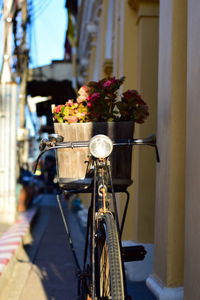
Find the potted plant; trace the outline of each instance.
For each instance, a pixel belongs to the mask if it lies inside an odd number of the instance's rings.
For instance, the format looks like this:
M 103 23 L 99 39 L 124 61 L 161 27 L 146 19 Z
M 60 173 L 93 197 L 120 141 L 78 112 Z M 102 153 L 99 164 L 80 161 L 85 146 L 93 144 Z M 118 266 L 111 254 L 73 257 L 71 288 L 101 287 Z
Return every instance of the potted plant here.
M 148 105 L 144 101 L 136 90 L 129 90 L 121 94 L 119 92 L 120 86 L 124 83 L 125 77 L 118 78 L 113 77 L 111 78 L 105 78 L 97 82 L 93 80 L 79 89 L 77 99 L 70 99 L 63 105 L 53 106 L 52 109 L 55 132 L 63 136 L 65 141 L 84 140 L 89 140 L 94 134 L 106 134 L 112 139 L 132 138 L 134 130 L 134 123 L 142 124 L 149 115 Z M 85 174 L 87 165 L 83 162 L 87 160 L 88 153 L 87 149 L 73 150 L 58 150 L 58 166 L 60 180 L 64 182 L 79 182 L 83 180 L 86 182 Z M 125 186 L 131 184 L 131 147 L 120 147 L 119 149 L 115 148 L 112 155 L 111 160 L 113 160 L 112 167 L 113 176 L 117 184 L 125 182 Z M 63 164 L 64 159 L 69 165 Z

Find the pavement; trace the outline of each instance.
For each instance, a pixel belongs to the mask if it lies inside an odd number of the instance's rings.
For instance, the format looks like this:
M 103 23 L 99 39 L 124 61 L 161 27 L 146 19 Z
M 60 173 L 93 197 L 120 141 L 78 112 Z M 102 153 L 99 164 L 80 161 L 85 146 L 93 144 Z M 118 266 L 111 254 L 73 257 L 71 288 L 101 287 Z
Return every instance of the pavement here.
M 0 300 L 77 300 L 77 282 L 75 265 L 72 253 L 67 238 L 66 233 L 57 203 L 55 195 L 49 194 L 42 194 L 35 201 L 35 208 L 37 208 L 37 212 L 32 221 L 30 230 L 28 237 L 24 238 L 23 243 L 15 254 L 14 263 L 8 263 L 4 271 L 0 277 Z M 78 219 L 77 214 L 72 212 L 67 206 L 67 201 L 62 200 L 63 209 L 65 215 L 69 221 L 69 225 L 71 230 L 73 240 L 79 262 L 82 262 L 84 243 L 83 229 Z M 128 292 L 133 300 L 154 300 L 156 299 L 146 286 L 144 282 L 128 282 Z
M 28 230 L 30 227 L 31 220 L 32 220 L 36 212 L 36 208 L 31 208 L 31 209 L 21 214 L 18 217 L 15 223 L 6 230 L 5 231 L 0 237 L 0 276 L 3 274 L 6 267 L 8 263 L 12 260 L 15 255 L 16 252 L 21 245 L 23 240 L 25 236 L 28 232 Z M 4 223 L 4 226 L 1 226 L 1 230 L 6 229 L 6 225 Z
M 11 224 L 4 223 L 0 223 L 0 237 L 9 229 L 10 225 Z

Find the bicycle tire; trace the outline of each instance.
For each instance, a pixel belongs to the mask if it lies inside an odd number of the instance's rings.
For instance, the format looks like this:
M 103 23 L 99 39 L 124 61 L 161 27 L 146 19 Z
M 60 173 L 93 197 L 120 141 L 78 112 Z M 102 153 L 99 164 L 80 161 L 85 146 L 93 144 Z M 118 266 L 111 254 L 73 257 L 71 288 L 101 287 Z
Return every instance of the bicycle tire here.
M 115 221 L 113 215 L 110 213 L 106 213 L 101 216 L 101 220 L 99 222 L 96 247 L 96 289 L 97 299 L 104 299 L 121 300 L 125 299 L 124 296 L 124 285 L 121 256 L 118 234 Z

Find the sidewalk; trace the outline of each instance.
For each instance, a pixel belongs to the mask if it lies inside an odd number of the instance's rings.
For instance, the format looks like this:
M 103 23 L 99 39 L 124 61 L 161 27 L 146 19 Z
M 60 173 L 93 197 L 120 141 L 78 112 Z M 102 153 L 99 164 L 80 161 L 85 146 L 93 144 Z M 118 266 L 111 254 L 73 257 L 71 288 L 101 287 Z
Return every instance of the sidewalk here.
M 0 237 L 7 231 L 10 226 L 10 224 L 0 223 Z
M 0 292 L 0 300 L 76 300 L 77 282 L 75 266 L 69 243 L 66 238 L 66 234 L 58 208 L 55 195 L 42 195 L 38 201 L 38 212 L 32 225 L 32 242 L 25 245 L 17 255 L 15 264 L 8 280 L 4 287 Z M 82 261 L 84 243 L 84 239 L 76 214 L 69 212 L 68 216 L 73 235 L 74 246 L 77 251 L 78 259 Z M 128 287 L 129 293 L 134 300 L 153 300 L 155 299 L 144 283 L 135 283 L 129 282 Z M 64 213 L 67 214 L 66 200 L 64 203 Z
M 13 224 L 8 227 L 7 225 L 1 226 L 2 232 L 1 236 L 0 237 L 0 289 L 2 285 L 2 282 L 4 282 L 8 272 L 7 270 L 10 269 L 10 265 L 11 265 L 18 251 L 18 249 L 22 247 L 22 243 L 25 238 L 28 234 L 30 227 L 31 222 L 36 213 L 37 209 L 36 208 L 32 208 L 23 213 L 19 215 L 14 224 Z
M 0 291 L 0 300 L 48 300 L 61 300 L 76 299 L 77 282 L 72 254 L 66 239 L 66 235 L 57 205 L 55 195 L 43 195 L 38 203 L 38 212 L 32 225 L 32 240 L 31 244 L 26 244 L 17 254 L 15 263 L 9 279 L 2 289 Z M 77 241 L 75 244 L 79 251 L 79 255 L 82 255 L 82 253 L 80 245 L 83 245 L 83 237 L 75 220 L 73 221 L 73 217 L 72 215 L 71 225 L 76 233 Z M 66 212 L 66 202 L 65 204 L 65 214 Z

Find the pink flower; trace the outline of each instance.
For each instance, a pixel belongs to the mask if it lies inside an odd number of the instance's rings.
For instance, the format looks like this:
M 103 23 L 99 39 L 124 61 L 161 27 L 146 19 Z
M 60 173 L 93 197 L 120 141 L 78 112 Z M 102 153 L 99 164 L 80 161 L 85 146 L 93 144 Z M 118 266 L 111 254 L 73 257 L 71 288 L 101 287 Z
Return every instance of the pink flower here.
M 77 102 L 80 103 L 81 103 L 87 100 L 87 98 L 89 95 L 89 87 L 85 85 L 86 86 L 82 86 L 79 90 L 78 92 L 79 96 L 77 99 Z
M 66 105 L 71 107 L 73 104 L 73 100 L 69 99 L 66 103 Z
M 120 87 L 124 81 L 126 77 L 122 77 L 118 79 L 114 77 L 109 78 L 104 78 L 98 81 L 91 81 L 86 85 L 82 86 L 78 91 L 78 95 L 77 99 L 70 99 L 63 105 L 59 105 L 53 109 L 53 113 L 54 121 L 68 123 L 105 121 L 124 121 L 131 120 L 142 124 L 149 114 L 149 110 L 147 104 L 143 100 L 140 94 L 135 90 L 128 90 L 122 94 L 119 90 Z M 116 107 L 119 110 L 115 110 Z
M 80 96 L 87 97 L 89 92 L 89 87 L 85 85 L 86 86 L 82 86 L 79 90 L 78 93 Z
M 83 103 L 82 102 L 86 101 L 88 96 L 79 96 L 77 99 L 78 104 L 79 103 Z
M 67 121 L 69 122 L 67 123 L 76 123 L 78 121 L 78 117 L 76 116 L 65 116 L 63 119 Z
M 62 105 L 58 105 L 57 107 L 56 105 L 55 112 L 57 113 L 61 112 L 61 109 Z
M 103 87 L 109 87 L 116 82 L 115 76 L 114 78 L 112 78 L 108 80 L 103 83 Z

